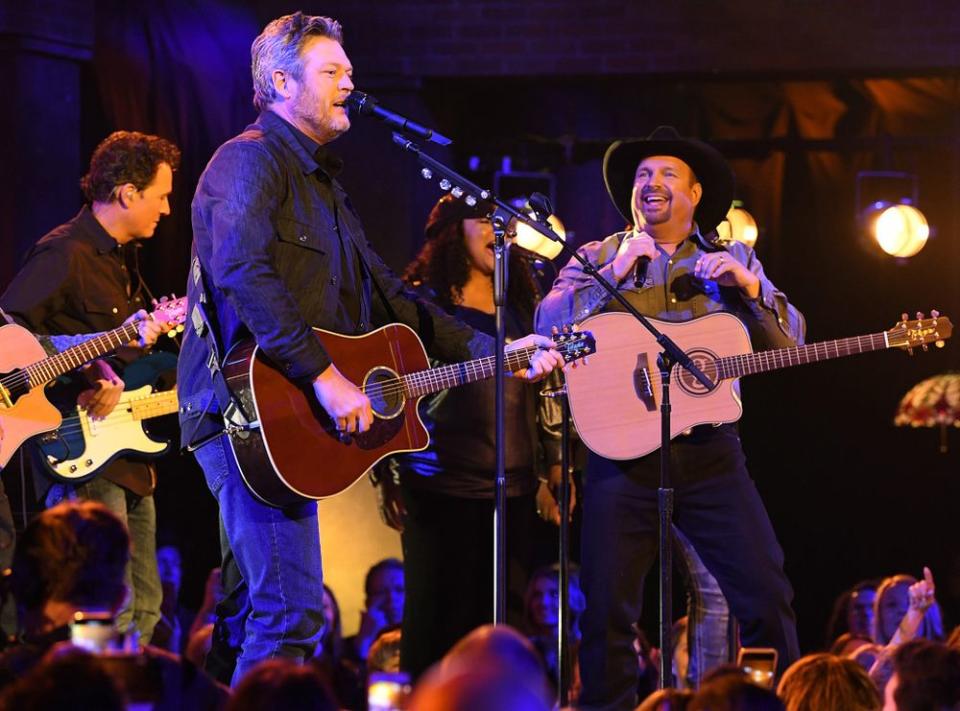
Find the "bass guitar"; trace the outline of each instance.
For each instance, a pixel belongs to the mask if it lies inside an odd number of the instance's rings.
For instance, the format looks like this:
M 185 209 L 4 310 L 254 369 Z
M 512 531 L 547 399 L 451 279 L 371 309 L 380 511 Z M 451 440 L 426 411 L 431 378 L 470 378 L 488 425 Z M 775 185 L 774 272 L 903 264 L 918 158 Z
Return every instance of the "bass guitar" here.
M 30 437 L 57 429 L 63 420 L 61 414 L 46 398 L 44 386 L 60 376 L 137 339 L 138 335 L 137 322 L 131 322 L 110 331 L 101 333 L 82 343 L 49 357 L 37 339 L 27 330 L 11 323 L 0 327 L 0 468 L 4 467 L 21 444 Z M 185 320 L 187 304 L 186 297 L 158 302 L 150 318 L 172 325 L 182 324 Z
M 686 370 L 677 365 L 671 370 L 671 438 L 696 425 L 738 421 L 743 411 L 734 383 L 745 375 L 889 348 L 926 348 L 930 342 L 939 345 L 953 333 L 950 319 L 933 312 L 933 318 L 907 321 L 906 314 L 896 326 L 886 332 L 753 353 L 747 329 L 737 317 L 722 312 L 679 323 L 648 319 L 678 344 L 714 385 L 709 391 Z M 661 375 L 656 362 L 661 348 L 645 328 L 627 313 L 603 313 L 584 320 L 580 326 L 594 333 L 600 352 L 591 358 L 589 368 L 566 370 L 566 384 L 572 419 L 583 442 L 592 452 L 613 460 L 632 460 L 657 450 L 661 443 Z
M 346 336 L 315 328 L 315 334 L 343 375 L 370 397 L 374 418 L 370 430 L 353 436 L 337 431 L 336 425 L 318 403 L 311 388 L 301 388 L 289 381 L 263 354 L 253 341 L 245 341 L 232 348 L 223 361 L 224 379 L 250 423 L 244 427 L 227 425 L 231 445 L 247 487 L 264 502 L 276 506 L 330 497 L 347 489 L 378 461 L 395 453 L 424 450 L 430 439 L 416 408 L 422 397 L 442 390 L 492 377 L 495 372 L 495 356 L 430 369 L 426 352 L 415 331 L 402 324 L 391 324 L 360 336 Z M 587 356 L 596 350 L 592 333 L 581 331 L 554 335 L 554 345 L 567 362 Z M 526 368 L 537 348 L 529 347 L 506 352 L 505 367 L 510 372 Z
M 56 430 L 34 438 L 45 470 L 50 477 L 63 483 L 81 483 L 94 477 L 102 468 L 120 455 L 159 456 L 169 450 L 169 442 L 154 439 L 144 430 L 143 423 L 150 419 L 177 412 L 179 406 L 176 389 L 153 393 L 150 384 L 140 388 L 122 393 L 117 406 L 106 418 L 99 420 L 90 419 L 85 409 L 78 406 L 74 415 L 64 417 L 61 426 Z

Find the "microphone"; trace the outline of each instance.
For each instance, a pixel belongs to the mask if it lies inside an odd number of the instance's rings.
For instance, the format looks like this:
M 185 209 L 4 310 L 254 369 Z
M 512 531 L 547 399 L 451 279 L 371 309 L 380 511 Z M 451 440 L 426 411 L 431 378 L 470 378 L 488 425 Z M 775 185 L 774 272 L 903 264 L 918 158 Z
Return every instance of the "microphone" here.
M 649 257 L 643 256 L 638 258 L 635 264 L 635 270 L 633 282 L 635 288 L 639 288 L 643 286 L 646 278 L 648 268 L 651 261 Z
M 346 98 L 346 104 L 360 115 L 376 117 L 395 129 L 432 142 L 445 146 L 453 143 L 450 139 L 403 116 L 388 110 L 380 106 L 374 97 L 359 91 L 354 91 Z
M 538 192 L 532 192 L 528 202 L 534 213 L 534 219 L 541 224 L 549 227 L 548 218 L 553 212 L 553 206 L 548 196 Z

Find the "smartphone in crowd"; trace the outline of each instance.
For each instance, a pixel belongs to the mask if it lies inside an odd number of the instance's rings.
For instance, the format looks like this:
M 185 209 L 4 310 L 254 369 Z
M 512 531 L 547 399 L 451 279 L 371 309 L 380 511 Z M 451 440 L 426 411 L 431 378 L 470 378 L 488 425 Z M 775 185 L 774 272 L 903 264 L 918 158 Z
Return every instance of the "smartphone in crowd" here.
M 371 672 L 369 676 L 367 691 L 369 711 L 401 711 L 406 708 L 412 689 L 410 675 L 403 673 Z
M 773 689 L 778 661 L 778 651 L 771 648 L 756 648 L 746 647 L 740 649 L 737 664 L 746 672 L 753 682 L 766 688 Z

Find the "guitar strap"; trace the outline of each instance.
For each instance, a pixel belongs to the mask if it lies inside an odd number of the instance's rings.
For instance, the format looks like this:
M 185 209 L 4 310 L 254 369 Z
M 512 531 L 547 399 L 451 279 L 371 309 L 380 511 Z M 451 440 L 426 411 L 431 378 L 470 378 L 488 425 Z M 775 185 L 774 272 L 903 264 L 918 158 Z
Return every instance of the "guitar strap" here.
M 192 277 L 199 290 L 199 296 L 191 313 L 192 326 L 199 337 L 206 343 L 209 353 L 206 364 L 211 377 L 213 389 L 228 429 L 232 426 L 248 430 L 251 426 L 251 419 L 241 404 L 232 394 L 225 381 L 221 367 L 220 348 L 205 307 L 209 302 L 209 293 L 204 278 L 203 269 L 194 244 L 191 248 L 191 265 Z
M 358 242 L 353 233 L 353 231 L 348 229 L 346 231 L 353 246 L 357 253 L 359 262 L 363 270 L 370 279 L 392 322 L 400 323 L 401 321 L 392 307 L 381 285 L 370 267 L 364 254 L 364 250 Z

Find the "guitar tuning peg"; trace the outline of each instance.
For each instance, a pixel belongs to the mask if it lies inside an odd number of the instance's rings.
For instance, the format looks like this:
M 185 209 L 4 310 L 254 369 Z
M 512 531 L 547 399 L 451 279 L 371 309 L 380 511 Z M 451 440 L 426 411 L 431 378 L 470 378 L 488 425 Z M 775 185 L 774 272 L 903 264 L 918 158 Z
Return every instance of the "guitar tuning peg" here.
M 935 340 L 935 346 L 938 348 L 943 348 L 945 345 L 945 341 L 941 340 L 937 340 L 936 342 Z
M 926 343 L 922 343 L 922 348 L 924 352 L 928 351 L 928 346 Z
M 932 308 L 931 312 L 931 316 L 933 323 L 934 327 L 935 326 L 938 318 L 939 318 L 940 312 Z
M 918 311 L 917 313 L 916 311 L 916 318 L 918 322 L 922 321 L 924 319 L 924 315 L 923 312 Z
M 908 315 L 906 312 L 902 312 L 901 317 L 901 321 L 902 325 L 906 326 Z

